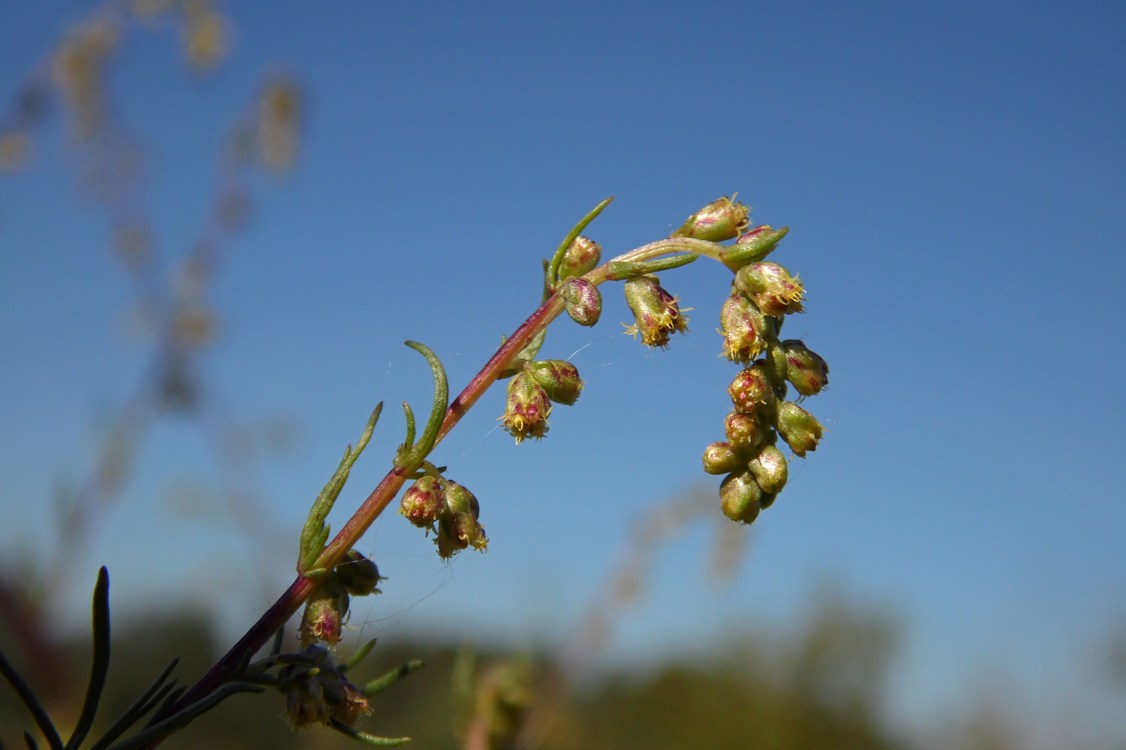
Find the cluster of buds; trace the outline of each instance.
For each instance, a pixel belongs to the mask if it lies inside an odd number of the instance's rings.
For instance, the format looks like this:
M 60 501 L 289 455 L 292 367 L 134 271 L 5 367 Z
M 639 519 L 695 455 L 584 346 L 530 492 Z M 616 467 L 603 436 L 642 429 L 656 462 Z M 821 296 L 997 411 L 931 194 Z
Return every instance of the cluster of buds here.
M 478 521 L 480 509 L 478 499 L 463 486 L 434 472 L 425 474 L 416 480 L 404 494 L 400 504 L 400 513 L 414 525 L 434 533 L 439 556 L 443 558 L 449 558 L 461 550 L 471 546 L 478 550 L 486 550 L 488 541 L 484 529 Z
M 565 360 L 544 360 L 525 363 L 509 382 L 502 421 L 504 427 L 520 444 L 526 437 L 542 438 L 548 430 L 548 419 L 554 403 L 573 405 L 582 391 L 583 383 L 575 366 Z
M 345 677 L 343 669 L 334 663 L 330 653 L 321 646 L 309 646 L 300 654 L 300 658 L 282 668 L 278 674 L 278 687 L 285 696 L 287 714 L 294 728 L 300 728 L 312 725 L 330 725 L 335 721 L 351 727 L 363 715 L 370 713 L 368 696 Z
M 321 641 L 331 647 L 339 642 L 348 614 L 351 596 L 363 596 L 381 593 L 378 584 L 382 579 L 374 562 L 355 550 L 350 550 L 339 564 L 325 574 L 320 586 L 314 594 L 307 600 L 301 621 L 299 633 L 302 646 L 308 648 Z
M 785 400 L 789 384 L 803 397 L 814 395 L 827 386 L 829 369 L 826 361 L 798 340 L 778 340 L 785 316 L 803 311 L 804 289 L 799 279 L 780 265 L 764 260 L 787 231 L 760 225 L 747 231 L 749 209 L 724 197 L 691 216 L 673 235 L 715 241 L 738 239 L 722 253 L 722 261 L 735 273 L 731 293 L 720 309 L 724 356 L 745 366 L 727 389 L 734 408 L 725 419 L 725 441 L 713 443 L 704 450 L 703 465 L 707 474 L 726 475 L 719 489 L 723 512 L 732 520 L 751 524 L 761 510 L 769 506 L 788 481 L 788 463 L 776 444 L 779 436 L 798 457 L 815 450 L 824 430 L 820 422 L 795 402 Z

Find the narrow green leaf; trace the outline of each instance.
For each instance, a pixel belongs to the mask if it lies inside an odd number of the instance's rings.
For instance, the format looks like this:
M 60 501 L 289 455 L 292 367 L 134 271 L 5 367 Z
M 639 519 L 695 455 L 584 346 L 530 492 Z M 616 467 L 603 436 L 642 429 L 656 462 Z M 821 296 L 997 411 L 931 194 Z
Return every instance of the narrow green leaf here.
M 63 750 L 64 744 L 45 709 L 28 686 L 23 681 L 13 667 L 0 651 L 0 673 L 10 684 L 32 716 L 51 750 Z
M 552 287 L 558 281 L 559 267 L 567 250 L 572 243 L 593 220 L 612 202 L 613 197 L 608 197 L 601 202 L 577 223 L 566 236 L 552 257 L 548 273 L 549 282 Z
M 348 477 L 352 466 L 369 442 L 380 415 L 383 405 L 381 401 L 373 411 L 355 448 L 348 446 L 337 469 L 316 498 L 311 508 L 300 537 L 300 553 L 298 563 L 298 572 L 302 573 L 313 564 L 323 550 L 328 533 L 324 523 Z
M 394 684 L 411 673 L 420 669 L 424 666 L 424 662 L 420 660 L 416 659 L 408 662 L 395 669 L 388 672 L 366 683 L 361 692 L 370 697 Z
M 415 470 L 425 459 L 434 446 L 448 407 L 448 382 L 444 368 L 440 360 L 434 352 L 421 342 L 405 341 L 406 345 L 418 352 L 425 358 L 431 369 L 435 384 L 433 404 L 424 432 L 416 444 L 408 447 L 402 456 L 396 458 L 396 465 L 409 473 Z
M 332 728 L 351 738 L 373 746 L 389 747 L 405 745 L 411 742 L 411 737 L 388 738 L 386 737 L 381 737 L 358 731 L 347 725 L 339 721 L 334 719 L 331 724 Z
M 247 683 L 236 682 L 224 684 L 205 697 L 157 723 L 151 725 L 142 731 L 122 742 L 112 746 L 109 750 L 134 750 L 163 739 L 169 735 L 182 728 L 199 716 L 215 707 L 227 698 L 235 694 L 243 692 L 262 693 L 266 688 Z
M 697 260 L 699 256 L 691 252 L 653 260 L 637 262 L 613 262 L 609 264 L 610 280 L 620 280 L 634 278 L 641 275 L 657 273 L 684 266 Z
M 104 750 L 108 747 L 122 734 L 154 708 L 175 686 L 175 681 L 165 684 L 171 673 L 178 663 L 179 659 L 173 659 L 154 680 L 102 735 L 97 742 L 93 744 L 89 750 Z
M 345 662 L 341 664 L 339 668 L 341 672 L 345 672 L 353 668 L 363 661 L 370 653 L 376 644 L 376 639 L 373 638 L 365 643 L 350 656 Z
M 108 672 L 110 656 L 110 629 L 108 595 L 109 581 L 107 568 L 103 566 L 99 570 L 93 593 L 92 612 L 93 655 L 89 683 L 80 714 L 70 738 L 65 746 L 66 750 L 76 750 L 85 739 L 93 723 L 105 684 Z

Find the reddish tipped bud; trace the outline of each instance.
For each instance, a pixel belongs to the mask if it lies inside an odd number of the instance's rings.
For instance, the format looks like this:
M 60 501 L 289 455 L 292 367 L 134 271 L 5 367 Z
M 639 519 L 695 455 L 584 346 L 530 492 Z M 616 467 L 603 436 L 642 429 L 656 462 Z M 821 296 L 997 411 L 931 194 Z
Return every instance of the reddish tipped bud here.
M 505 429 L 520 443 L 527 437 L 542 438 L 548 429 L 547 421 L 552 407 L 550 398 L 544 388 L 538 384 L 527 370 L 518 373 L 509 381 L 504 414 L 501 418 Z
M 346 725 L 351 726 L 361 717 L 370 713 L 369 699 L 360 689 L 341 676 L 339 679 L 328 683 L 325 689 L 325 697 L 331 712 L 332 718 Z
M 748 471 L 736 474 L 731 474 L 724 479 L 720 487 L 721 506 L 724 514 L 731 520 L 746 524 L 752 523 L 757 517 L 761 509 L 760 503 L 763 493 L 752 475 Z
M 333 570 L 347 593 L 356 596 L 362 596 L 381 593 L 377 585 L 382 578 L 375 563 L 360 553 L 351 549 Z
M 778 243 L 788 232 L 788 228 L 784 227 L 776 230 L 768 225 L 760 225 L 740 236 L 734 245 L 723 248 L 720 253 L 720 258 L 725 265 L 734 272 L 749 263 L 760 261 L 766 257 L 774 250 Z
M 568 405 L 573 405 L 582 391 L 583 383 L 575 366 L 568 362 L 561 360 L 548 360 L 531 363 L 527 369 L 537 383 L 544 389 L 551 401 Z
M 764 493 L 775 495 L 783 489 L 788 479 L 788 464 L 782 452 L 774 445 L 767 445 L 762 450 L 749 464 L 749 468 L 757 483 Z
M 733 410 L 725 419 L 725 434 L 730 445 L 744 456 L 751 455 L 770 438 L 772 431 L 758 417 Z
M 824 389 L 828 384 L 829 367 L 824 359 L 805 346 L 804 342 L 797 340 L 787 340 L 782 342 L 786 360 L 786 378 L 793 384 L 795 389 L 803 396 L 815 395 Z
M 804 457 L 807 451 L 814 451 L 823 433 L 823 426 L 808 412 L 795 403 L 787 401 L 778 406 L 776 421 L 776 426 L 779 433 L 796 455 Z
M 601 245 L 584 236 L 578 236 L 571 244 L 565 252 L 559 268 L 559 279 L 561 280 L 584 275 L 598 266 L 601 256 Z
M 800 280 L 791 274 L 781 265 L 770 262 L 757 262 L 743 267 L 737 272 L 734 283 L 737 289 L 747 296 L 758 308 L 768 315 L 779 315 L 803 312 L 802 302 L 805 292 Z
M 660 286 L 658 278 L 649 274 L 625 281 L 624 288 L 627 303 L 635 317 L 635 324 L 626 328 L 626 332 L 632 335 L 640 334 L 643 344 L 652 347 L 667 347 L 671 332 L 685 333 L 687 329 L 687 318 L 682 315 L 676 299 Z
M 770 413 L 776 403 L 776 397 L 764 362 L 760 361 L 750 367 L 741 371 L 733 380 L 729 387 L 728 392 L 736 411 L 749 415 L 755 415 L 761 413 Z
M 730 443 L 722 442 L 714 442 L 706 447 L 702 458 L 704 470 L 707 474 L 718 475 L 726 474 L 738 469 L 742 461 L 740 455 L 735 451 Z
M 432 475 L 425 475 L 417 480 L 403 495 L 400 506 L 400 513 L 408 519 L 413 525 L 423 528 L 430 528 L 447 506 L 440 478 Z
M 717 242 L 737 237 L 748 226 L 750 209 L 742 203 L 733 202 L 732 198 L 722 197 L 704 207 L 688 218 L 682 226 L 671 235 L 675 237 L 683 237 Z
M 341 637 L 343 626 L 349 607 L 349 597 L 335 573 L 329 573 L 322 585 L 307 601 L 300 626 L 300 640 L 303 647 L 308 647 L 318 640 L 334 647 Z
M 721 321 L 724 338 L 723 352 L 726 357 L 732 360 L 746 363 L 758 356 L 766 348 L 765 332 L 767 328 L 766 316 L 746 297 L 738 293 L 733 293 L 726 300 L 721 310 Z
M 566 280 L 562 288 L 560 294 L 564 302 L 568 315 L 577 323 L 584 326 L 594 326 L 599 321 L 602 309 L 602 297 L 598 288 L 591 282 L 583 278 L 574 278 Z

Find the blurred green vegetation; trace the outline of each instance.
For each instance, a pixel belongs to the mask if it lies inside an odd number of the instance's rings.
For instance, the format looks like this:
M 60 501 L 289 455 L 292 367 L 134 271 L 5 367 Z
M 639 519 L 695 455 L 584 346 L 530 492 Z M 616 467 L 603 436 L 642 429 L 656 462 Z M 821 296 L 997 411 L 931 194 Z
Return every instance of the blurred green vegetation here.
M 529 709 L 543 727 L 529 746 L 565 750 L 584 748 L 646 749 L 693 748 L 783 750 L 787 748 L 907 748 L 886 726 L 885 695 L 901 629 L 887 613 L 867 611 L 829 594 L 801 622 L 782 629 L 763 629 L 722 642 L 691 645 L 691 656 L 674 653 L 645 668 L 606 670 L 553 702 L 551 686 L 561 684 L 559 667 L 547 655 L 478 654 L 475 661 L 482 669 L 520 656 L 533 665 Z M 353 677 L 366 680 L 417 656 L 428 666 L 373 699 L 373 714 L 361 723 L 363 730 L 386 736 L 411 735 L 417 748 L 459 748 L 468 702 L 455 691 L 458 642 L 381 643 Z M 182 659 L 176 674 L 185 682 L 198 677 L 220 650 L 207 624 L 189 615 L 164 614 L 116 625 L 109 688 L 98 719 L 105 725 L 175 655 Z M 317 748 L 360 747 L 330 730 L 312 729 L 293 734 L 285 720 L 282 696 L 272 692 L 264 695 L 237 695 L 162 746 L 170 748 Z M 22 745 L 19 731 L 32 725 L 5 685 L 0 701 L 0 741 L 9 746 Z M 59 645 L 72 672 L 66 681 L 80 693 L 88 666 L 88 643 L 81 638 Z M 57 716 L 67 716 L 81 696 L 43 696 Z M 8 656 L 26 670 L 19 653 Z

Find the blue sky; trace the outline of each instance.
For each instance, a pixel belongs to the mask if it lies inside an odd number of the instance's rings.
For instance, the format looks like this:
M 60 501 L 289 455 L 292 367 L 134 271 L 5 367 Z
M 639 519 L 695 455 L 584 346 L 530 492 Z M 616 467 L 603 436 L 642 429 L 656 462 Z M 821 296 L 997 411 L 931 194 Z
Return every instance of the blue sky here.
M 265 507 L 264 545 L 230 529 L 219 495 L 224 479 L 196 422 L 166 417 L 149 433 L 122 501 L 101 520 L 92 548 L 74 559 L 73 600 L 82 604 L 96 564 L 109 564 L 120 609 L 171 596 L 206 605 L 232 628 L 252 617 L 254 601 L 284 587 L 304 511 L 377 400 L 429 404 L 427 370 L 403 339 L 423 340 L 442 356 L 458 389 L 538 301 L 541 260 L 576 220 L 606 195 L 617 199 L 589 232 L 613 254 L 666 235 L 698 206 L 733 190 L 754 207 L 754 221 L 792 227 L 776 256 L 807 282 L 809 311 L 786 326 L 831 363 L 832 388 L 807 404 L 829 427 L 823 446 L 796 467 L 786 493 L 752 528 L 747 562 L 728 588 L 713 586 L 702 571 L 711 537 L 701 528 L 659 552 L 650 597 L 624 617 L 608 659 L 631 661 L 800 614 L 827 584 L 902 618 L 907 633 L 893 701 L 903 715 L 964 710 L 980 685 L 1000 684 L 1021 705 L 1112 733 L 1122 698 L 1099 686 L 1099 646 L 1126 626 L 1123 345 L 1126 217 L 1126 10 L 1120 3 L 895 3 L 675 4 L 379 3 L 291 5 L 231 4 L 232 54 L 218 74 L 201 80 L 184 72 L 172 29 L 127 38 L 109 86 L 120 116 L 144 142 L 146 212 L 168 268 L 192 246 L 214 198 L 215 154 L 232 119 L 272 72 L 299 80 L 307 105 L 299 162 L 287 179 L 253 181 L 254 221 L 235 239 L 208 298 L 220 318 L 220 339 L 200 362 L 211 396 L 231 418 L 255 427 L 279 419 L 297 426 L 296 448 L 239 476 Z M 698 471 L 701 448 L 721 436 L 732 366 L 719 358 L 718 313 L 729 278 L 723 269 L 699 263 L 663 278 L 691 311 L 690 334 L 653 353 L 619 334 L 628 310 L 609 286 L 602 324 L 588 331 L 561 321 L 543 352 L 575 362 L 588 386 L 575 408 L 557 408 L 548 440 L 517 446 L 496 425 L 502 394 L 490 394 L 435 455 L 481 498 L 491 551 L 442 566 L 421 536 L 396 517 L 380 521 L 363 543 L 391 579 L 380 602 L 360 605 L 353 624 L 380 635 L 448 628 L 526 645 L 557 640 L 623 553 L 623 534 L 651 506 L 715 481 Z M 39 130 L 31 168 L 0 180 L 0 386 L 5 560 L 69 554 L 51 542 L 51 499 L 60 485 L 89 471 L 102 422 L 125 399 L 151 354 L 143 340 L 127 334 L 132 292 L 110 253 L 106 217 L 74 186 L 76 151 L 58 115 Z M 84 3 L 8 3 L 0 29 L 0 92 L 14 92 L 70 25 L 85 19 Z M 377 482 L 402 434 L 397 408 L 390 408 L 340 502 L 355 504 Z M 199 489 L 193 513 L 170 511 L 169 495 Z M 273 589 L 241 580 L 266 565 Z

